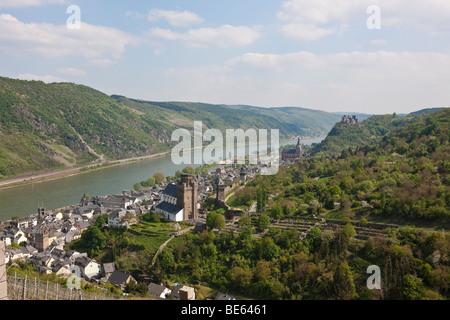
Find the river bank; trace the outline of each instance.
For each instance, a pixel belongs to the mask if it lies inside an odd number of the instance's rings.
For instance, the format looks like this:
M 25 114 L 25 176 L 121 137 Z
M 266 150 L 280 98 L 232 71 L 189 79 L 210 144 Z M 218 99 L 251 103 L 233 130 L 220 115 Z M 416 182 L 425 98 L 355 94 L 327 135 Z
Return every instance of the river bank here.
M 34 173 L 27 173 L 11 178 L 0 180 L 0 190 L 3 190 L 18 187 L 36 183 L 68 177 L 95 170 L 100 170 L 109 167 L 126 164 L 137 161 L 145 160 L 167 155 L 172 151 L 168 150 L 168 151 L 150 155 L 142 156 L 116 160 L 108 160 L 100 162 L 92 163 L 75 167 L 71 167 Z M 306 140 L 308 144 L 322 140 L 323 137 L 313 138 L 309 137 L 305 137 L 301 140 Z M 297 139 L 283 139 L 280 141 L 281 145 L 291 142 L 295 143 Z
M 103 161 L 98 163 L 93 163 L 76 167 L 72 167 L 41 172 L 35 173 L 28 173 L 4 180 L 0 180 L 0 190 L 2 190 L 22 186 L 33 183 L 36 183 L 58 179 L 96 170 L 100 170 L 109 167 L 121 165 L 137 161 L 145 160 L 167 155 L 170 151 L 160 153 L 124 159 Z

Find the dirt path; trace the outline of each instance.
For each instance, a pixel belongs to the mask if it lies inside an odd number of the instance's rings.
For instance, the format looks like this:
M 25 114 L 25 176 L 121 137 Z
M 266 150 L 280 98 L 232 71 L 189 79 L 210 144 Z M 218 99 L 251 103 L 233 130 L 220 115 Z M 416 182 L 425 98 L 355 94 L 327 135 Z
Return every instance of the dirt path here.
M 152 260 L 152 266 L 155 264 L 157 256 L 161 253 L 170 241 L 176 236 L 178 236 L 183 234 L 195 228 L 195 226 L 191 226 L 191 227 L 184 229 L 180 231 L 176 234 L 171 236 L 167 241 L 160 246 Z

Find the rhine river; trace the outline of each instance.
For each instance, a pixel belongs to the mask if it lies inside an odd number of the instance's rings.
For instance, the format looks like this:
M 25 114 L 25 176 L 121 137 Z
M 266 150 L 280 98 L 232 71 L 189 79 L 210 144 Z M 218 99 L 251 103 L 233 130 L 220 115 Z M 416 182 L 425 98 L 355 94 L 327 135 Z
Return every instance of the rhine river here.
M 161 172 L 166 176 L 174 176 L 177 170 L 181 170 L 188 165 L 177 165 L 173 164 L 170 155 L 158 157 L 124 164 L 81 173 L 75 175 L 42 182 L 33 183 L 8 189 L 0 190 L 0 221 L 7 220 L 14 216 L 23 217 L 37 212 L 37 207 L 43 205 L 47 211 L 79 203 L 80 200 L 84 193 L 94 196 L 103 196 L 121 193 L 125 190 L 130 190 L 136 182 L 140 182 L 152 176 L 157 172 Z M 303 144 L 308 145 L 319 142 L 324 139 L 321 138 L 302 140 Z M 296 140 L 280 142 L 280 146 L 291 144 L 295 144 Z M 198 165 L 190 165 L 193 167 L 198 167 Z

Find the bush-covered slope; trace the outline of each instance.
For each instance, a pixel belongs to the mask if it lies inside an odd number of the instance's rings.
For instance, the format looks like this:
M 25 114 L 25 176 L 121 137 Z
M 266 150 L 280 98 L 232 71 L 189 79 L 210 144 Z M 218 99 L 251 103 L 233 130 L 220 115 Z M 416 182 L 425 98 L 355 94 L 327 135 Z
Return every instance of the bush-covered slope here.
M 167 148 L 173 126 L 159 122 L 147 117 L 142 117 L 133 110 L 122 105 L 110 97 L 89 87 L 67 83 L 46 84 L 39 81 L 24 81 L 5 78 L 0 78 L 0 179 L 31 171 L 36 171 L 91 162 L 100 159 L 118 159 L 153 153 Z
M 394 133 L 410 124 L 418 121 L 426 115 L 426 112 L 421 112 L 416 114 L 411 114 L 404 117 L 400 117 L 395 114 L 389 115 L 375 115 L 356 124 L 344 124 L 340 122 L 335 125 L 324 140 L 320 143 L 314 146 L 311 153 L 314 155 L 318 154 L 337 155 L 345 150 L 379 142 L 385 136 L 390 133 Z M 437 111 L 438 109 L 432 111 Z

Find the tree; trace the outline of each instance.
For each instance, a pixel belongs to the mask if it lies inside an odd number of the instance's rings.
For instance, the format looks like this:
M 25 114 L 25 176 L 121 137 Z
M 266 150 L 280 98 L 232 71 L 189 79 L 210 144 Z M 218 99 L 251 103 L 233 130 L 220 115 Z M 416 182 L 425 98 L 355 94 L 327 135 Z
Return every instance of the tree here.
M 207 214 L 206 223 L 210 229 L 220 229 L 224 228 L 226 223 L 225 218 L 222 214 L 216 212 L 216 211 L 212 211 Z
M 155 183 L 156 179 L 153 177 L 149 177 L 146 182 L 147 182 L 147 187 L 152 187 Z
M 253 275 L 251 270 L 246 270 L 241 267 L 237 266 L 236 266 L 231 269 L 231 279 L 237 288 L 240 289 L 248 287 L 250 285 Z
M 263 260 L 259 260 L 256 265 L 254 273 L 255 280 L 262 281 L 270 278 L 271 275 L 270 262 Z
M 155 183 L 158 184 L 164 181 L 165 181 L 165 177 L 163 173 L 162 172 L 158 172 L 154 174 L 153 178 L 155 179 Z
M 279 247 L 275 244 L 273 243 L 269 243 L 265 248 L 263 252 L 263 257 L 265 260 L 270 261 L 279 256 L 280 252 L 280 251 Z
M 261 210 L 265 207 L 266 203 L 266 199 L 267 197 L 264 187 L 260 185 L 257 189 L 257 212 L 261 212 Z
M 83 232 L 80 241 L 80 245 L 81 245 L 83 249 L 85 249 L 91 253 L 91 255 L 95 255 L 97 253 L 102 249 L 103 249 L 106 243 L 106 238 L 105 236 L 100 230 L 97 226 L 93 225 L 94 226 L 89 226 L 87 230 Z
M 351 239 L 356 233 L 355 229 L 351 223 L 347 223 L 343 229 L 341 230 L 340 234 L 347 240 Z
M 133 189 L 136 191 L 139 191 L 141 188 L 141 183 L 138 182 L 133 185 Z
M 341 300 L 349 300 L 353 298 L 355 294 L 355 286 L 353 280 L 353 276 L 349 266 L 346 262 L 340 262 L 336 268 L 333 277 L 333 286 L 335 298 Z
M 175 261 L 172 252 L 167 250 L 164 250 L 160 255 L 160 264 L 163 269 L 167 271 L 172 270 L 174 266 Z
M 108 223 L 108 214 L 103 214 L 98 216 L 95 222 L 95 227 L 96 225 L 99 229 Z
M 306 237 L 306 240 L 307 238 L 309 244 L 312 251 L 316 251 L 319 249 L 322 242 L 322 234 L 320 228 L 317 226 L 315 226 L 309 231 Z
M 191 166 L 187 166 L 189 167 L 186 167 L 182 169 L 182 173 L 194 174 L 195 173 L 195 169 Z
M 273 219 L 277 220 L 281 219 L 284 215 L 283 214 L 283 207 L 282 209 L 281 205 L 276 205 L 271 208 L 271 214 Z
M 259 229 L 263 230 L 267 229 L 270 225 L 270 219 L 268 215 L 264 214 L 260 214 L 256 223 L 256 225 Z
M 403 287 L 402 285 L 401 293 L 402 297 L 408 300 L 416 300 L 420 299 L 422 295 L 421 290 L 422 292 L 422 285 L 423 287 L 421 280 L 417 278 L 410 274 L 408 274 L 403 277 Z

